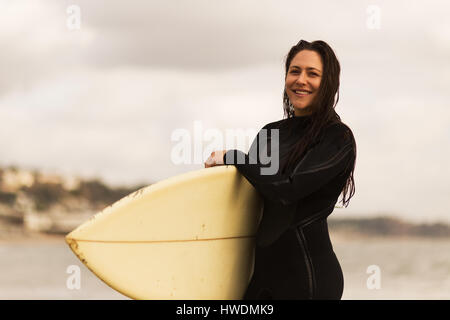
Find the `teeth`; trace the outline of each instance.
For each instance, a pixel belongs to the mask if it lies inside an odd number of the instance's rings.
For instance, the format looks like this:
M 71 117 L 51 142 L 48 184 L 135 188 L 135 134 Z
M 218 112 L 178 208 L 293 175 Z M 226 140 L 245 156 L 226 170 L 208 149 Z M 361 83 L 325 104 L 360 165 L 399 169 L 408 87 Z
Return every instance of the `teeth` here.
M 295 91 L 295 93 L 308 94 L 310 93 L 306 91 Z

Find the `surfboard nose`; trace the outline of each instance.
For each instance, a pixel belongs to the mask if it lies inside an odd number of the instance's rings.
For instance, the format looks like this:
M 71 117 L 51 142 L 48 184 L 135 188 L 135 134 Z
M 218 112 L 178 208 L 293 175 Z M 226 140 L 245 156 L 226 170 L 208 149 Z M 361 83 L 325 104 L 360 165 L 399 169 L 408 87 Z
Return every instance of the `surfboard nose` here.
M 138 299 L 240 299 L 247 286 L 252 271 L 254 239 L 263 204 L 256 190 L 238 172 L 235 167 L 222 166 L 191 172 L 162 181 L 136 191 L 101 211 L 67 235 L 65 241 L 78 258 L 99 278 L 114 289 L 131 298 Z

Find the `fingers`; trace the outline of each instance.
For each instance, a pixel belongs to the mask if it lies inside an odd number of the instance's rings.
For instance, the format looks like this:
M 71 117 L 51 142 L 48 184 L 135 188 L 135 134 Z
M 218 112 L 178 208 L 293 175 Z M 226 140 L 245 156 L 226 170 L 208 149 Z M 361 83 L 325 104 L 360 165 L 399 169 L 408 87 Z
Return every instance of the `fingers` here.
M 206 161 L 205 164 L 205 168 L 212 167 L 214 166 L 223 164 L 223 161 L 221 157 L 220 159 L 220 154 L 224 151 L 219 152 L 215 151 L 213 151 L 210 156 Z M 222 156 L 223 158 L 223 155 Z
M 211 167 L 215 165 L 215 163 L 214 159 L 210 156 L 206 161 L 205 164 L 205 168 Z

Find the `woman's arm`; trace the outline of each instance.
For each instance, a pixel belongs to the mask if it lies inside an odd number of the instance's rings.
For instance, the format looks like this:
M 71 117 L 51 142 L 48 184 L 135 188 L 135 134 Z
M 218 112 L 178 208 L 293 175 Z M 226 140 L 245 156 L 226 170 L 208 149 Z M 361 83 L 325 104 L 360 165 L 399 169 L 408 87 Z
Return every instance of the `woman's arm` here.
M 269 164 L 263 165 L 256 159 L 250 158 L 250 156 L 238 150 L 233 149 L 226 152 L 223 157 L 224 164 L 228 165 L 233 164 L 262 195 L 273 201 L 280 202 L 286 205 L 293 203 L 309 195 L 323 186 L 339 174 L 343 174 L 353 163 L 355 156 L 351 135 L 345 136 L 345 126 L 333 126 L 327 129 L 321 142 L 310 149 L 300 161 L 291 174 L 280 174 L 280 168 L 276 174 L 268 175 L 261 172 L 261 168 L 266 168 Z M 245 158 L 245 162 L 241 160 Z

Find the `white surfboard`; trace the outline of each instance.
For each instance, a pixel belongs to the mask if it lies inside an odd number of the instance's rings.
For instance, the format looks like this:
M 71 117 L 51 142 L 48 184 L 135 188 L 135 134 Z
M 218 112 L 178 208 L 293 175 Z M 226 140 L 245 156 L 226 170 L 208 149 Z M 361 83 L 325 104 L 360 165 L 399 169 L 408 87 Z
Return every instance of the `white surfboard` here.
M 242 299 L 253 271 L 255 233 L 261 217 L 263 204 L 259 194 L 234 166 L 217 166 L 186 173 L 161 181 L 139 190 L 123 198 L 94 216 L 66 236 L 66 241 L 72 250 L 87 267 L 109 286 L 127 296 L 134 299 Z

